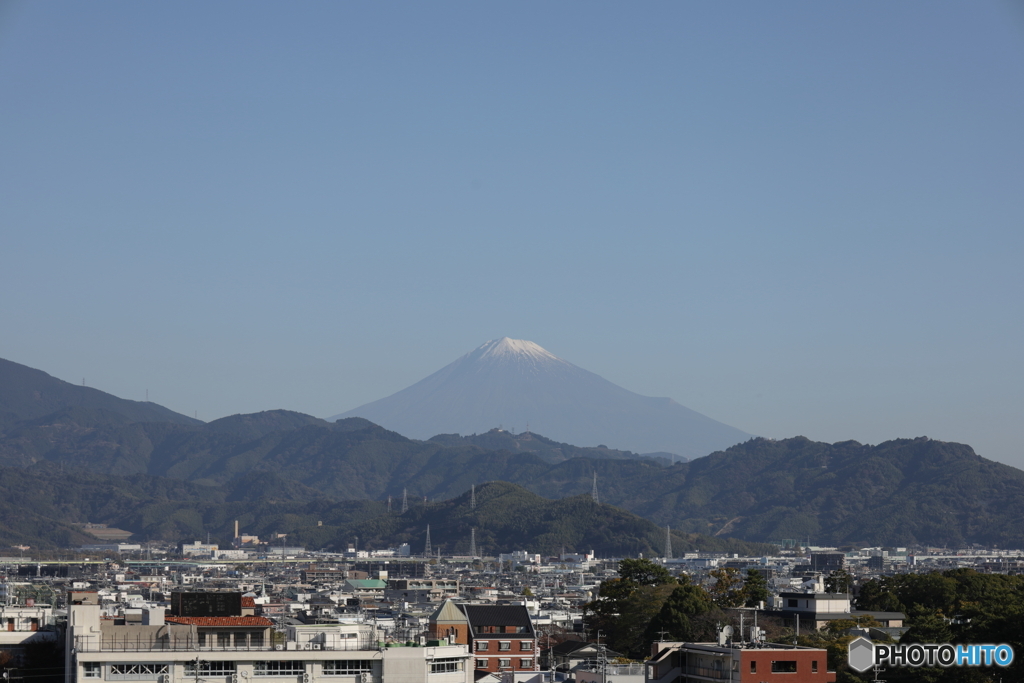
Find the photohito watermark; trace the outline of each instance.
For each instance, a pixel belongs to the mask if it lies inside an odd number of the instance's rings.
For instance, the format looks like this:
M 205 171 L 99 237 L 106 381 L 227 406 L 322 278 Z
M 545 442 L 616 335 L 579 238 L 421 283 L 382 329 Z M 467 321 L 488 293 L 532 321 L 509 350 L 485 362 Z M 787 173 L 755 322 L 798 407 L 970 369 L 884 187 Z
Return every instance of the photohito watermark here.
M 1014 661 L 1014 651 L 1009 645 L 1003 644 L 996 645 L 986 644 L 977 645 L 927 644 L 882 644 L 876 645 L 865 637 L 859 637 L 849 643 L 848 660 L 850 667 L 857 671 L 862 672 L 878 665 L 919 667 L 924 666 L 950 667 L 955 666 L 1008 666 Z

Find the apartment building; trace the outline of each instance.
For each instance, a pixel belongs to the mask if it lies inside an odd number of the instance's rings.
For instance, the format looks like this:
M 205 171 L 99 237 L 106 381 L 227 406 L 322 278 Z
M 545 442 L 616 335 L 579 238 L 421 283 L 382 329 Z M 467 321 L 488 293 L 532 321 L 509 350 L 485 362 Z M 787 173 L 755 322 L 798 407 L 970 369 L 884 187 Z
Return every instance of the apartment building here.
M 464 645 L 445 645 L 434 647 L 386 647 L 379 641 L 376 628 L 370 624 L 297 625 L 278 632 L 266 618 L 250 616 L 165 616 L 162 609 L 145 609 L 142 624 L 118 624 L 102 617 L 99 604 L 69 604 L 69 620 L 66 636 L 66 683 L 99 683 L 103 681 L 141 681 L 155 683 L 240 683 L 409 683 L 473 683 L 469 648 Z

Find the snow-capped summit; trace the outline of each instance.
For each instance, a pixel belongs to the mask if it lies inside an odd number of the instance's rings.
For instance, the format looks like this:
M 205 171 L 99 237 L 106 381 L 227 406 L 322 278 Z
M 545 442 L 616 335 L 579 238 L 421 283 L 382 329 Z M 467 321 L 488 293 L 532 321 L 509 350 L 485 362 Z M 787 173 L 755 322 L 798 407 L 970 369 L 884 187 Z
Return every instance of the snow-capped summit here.
M 526 362 L 540 365 L 553 363 L 568 364 L 567 362 L 551 353 L 534 342 L 503 337 L 501 339 L 488 341 L 470 353 L 465 357 L 483 361 Z
M 549 352 L 534 342 L 505 337 L 487 342 L 419 382 L 392 395 L 330 418 L 362 417 L 408 437 L 426 439 L 441 433 L 481 433 L 497 426 L 525 429 L 527 425 L 537 434 L 581 446 L 601 445 L 638 452 L 667 452 L 693 459 L 748 439 L 750 435 L 691 410 L 670 399 L 645 397 L 628 391 Z

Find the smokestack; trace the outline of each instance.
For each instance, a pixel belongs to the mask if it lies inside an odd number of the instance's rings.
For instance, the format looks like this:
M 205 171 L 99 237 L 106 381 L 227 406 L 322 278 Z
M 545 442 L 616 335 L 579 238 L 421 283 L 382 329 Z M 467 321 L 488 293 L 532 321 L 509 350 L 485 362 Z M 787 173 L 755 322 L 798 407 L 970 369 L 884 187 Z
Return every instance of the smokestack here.
M 235 520 L 234 525 L 234 538 L 237 539 L 239 538 L 239 524 L 238 520 Z

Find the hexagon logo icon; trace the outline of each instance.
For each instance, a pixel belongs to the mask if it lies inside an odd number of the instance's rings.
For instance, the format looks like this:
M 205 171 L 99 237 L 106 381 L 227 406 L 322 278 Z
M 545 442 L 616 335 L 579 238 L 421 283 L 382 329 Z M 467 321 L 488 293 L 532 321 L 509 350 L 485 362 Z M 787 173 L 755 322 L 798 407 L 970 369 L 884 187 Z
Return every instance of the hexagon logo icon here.
M 874 647 L 873 642 L 863 637 L 859 637 L 850 642 L 848 652 L 848 662 L 850 667 L 859 672 L 863 672 L 871 668 L 874 663 Z

